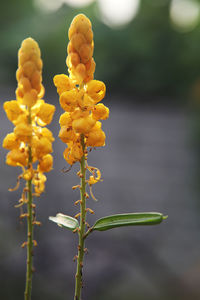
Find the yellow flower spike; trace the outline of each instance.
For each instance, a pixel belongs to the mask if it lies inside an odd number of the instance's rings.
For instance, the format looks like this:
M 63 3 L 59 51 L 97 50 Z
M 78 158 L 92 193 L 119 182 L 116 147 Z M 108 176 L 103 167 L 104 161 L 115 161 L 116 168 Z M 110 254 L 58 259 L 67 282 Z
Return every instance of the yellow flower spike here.
M 86 220 L 86 215 L 88 211 L 93 212 L 89 209 L 86 209 L 86 199 L 89 197 L 86 188 L 87 184 L 89 186 L 91 197 L 96 200 L 92 192 L 92 186 L 101 180 L 101 174 L 99 170 L 95 168 L 90 168 L 86 166 L 89 151 L 87 147 L 99 147 L 105 145 L 105 134 L 101 128 L 101 122 L 98 120 L 106 120 L 109 116 L 109 109 L 102 104 L 97 104 L 105 97 L 106 88 L 104 83 L 97 80 L 93 80 L 96 65 L 93 56 L 94 47 L 92 27 L 90 20 L 84 14 L 79 14 L 73 20 L 68 31 L 69 41 L 67 49 L 68 54 L 66 60 L 69 76 L 62 74 L 54 76 L 54 83 L 57 89 L 59 96 L 60 105 L 65 112 L 60 117 L 59 123 L 61 128 L 59 132 L 59 137 L 67 146 L 63 154 L 64 158 L 70 166 L 78 162 L 80 163 L 80 170 L 77 174 L 82 184 L 73 186 L 73 189 L 80 188 L 81 200 L 75 203 L 80 203 L 80 212 L 75 216 L 80 216 L 80 226 L 74 232 L 78 231 L 79 237 L 79 250 L 77 260 L 77 266 L 75 290 L 75 294 L 74 299 L 81 300 L 82 276 L 82 272 L 84 251 L 84 243 L 85 237 L 89 234 L 85 231 L 87 223 Z M 88 180 L 86 170 L 92 173 Z
M 11 151 L 7 153 L 6 163 L 11 166 L 18 166 L 22 167 L 22 174 L 18 175 L 17 189 L 20 184 L 20 179 L 26 180 L 26 185 L 22 193 L 22 200 L 17 207 L 21 207 L 23 205 L 27 205 L 27 212 L 22 215 L 27 217 L 28 234 L 27 235 L 27 269 L 25 294 L 25 300 L 31 299 L 32 270 L 33 266 L 33 226 L 38 224 L 35 221 L 35 205 L 33 202 L 33 196 L 39 196 L 45 189 L 46 176 L 42 172 L 48 172 L 52 169 L 53 159 L 51 155 L 52 149 L 53 135 L 49 129 L 40 127 L 49 124 L 51 121 L 56 108 L 53 105 L 47 104 L 41 99 L 44 94 L 44 88 L 42 84 L 42 63 L 40 50 L 38 44 L 31 37 L 22 42 L 21 47 L 18 53 L 18 68 L 16 75 L 18 85 L 16 91 L 16 100 L 6 101 L 3 106 L 8 118 L 15 126 L 14 131 L 6 136 L 3 142 L 3 147 Z M 35 185 L 35 195 L 32 191 L 32 185 Z M 36 170 L 33 169 L 33 163 L 36 163 Z M 10 189 L 12 192 L 14 189 Z

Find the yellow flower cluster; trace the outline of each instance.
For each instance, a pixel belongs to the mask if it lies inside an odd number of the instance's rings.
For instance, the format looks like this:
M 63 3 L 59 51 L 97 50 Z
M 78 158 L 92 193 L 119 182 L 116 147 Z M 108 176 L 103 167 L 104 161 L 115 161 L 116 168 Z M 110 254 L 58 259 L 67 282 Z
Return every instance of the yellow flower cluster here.
M 69 70 L 69 76 L 62 74 L 54 76 L 54 83 L 57 88 L 57 91 L 60 97 L 60 104 L 65 112 L 61 116 L 59 121 L 61 128 L 59 134 L 60 139 L 69 146 L 64 150 L 64 159 L 71 165 L 80 160 L 84 154 L 82 145 L 81 144 L 81 135 L 84 136 L 84 143 L 86 147 L 99 147 L 105 145 L 105 134 L 101 128 L 101 122 L 98 120 L 106 120 L 109 116 L 109 109 L 100 102 L 104 98 L 106 90 L 105 84 L 103 82 L 93 79 L 95 68 L 94 60 L 92 56 L 94 46 L 92 29 L 90 20 L 84 14 L 78 14 L 73 20 L 69 29 L 69 35 L 68 54 L 66 62 Z
M 3 142 L 3 147 L 11 151 L 7 155 L 6 162 L 8 165 L 15 166 L 21 166 L 23 170 L 22 177 L 26 180 L 31 180 L 35 187 L 35 191 L 38 195 L 43 192 L 45 187 L 46 176 L 42 173 L 49 172 L 52 168 L 53 162 L 53 158 L 51 154 L 52 150 L 52 143 L 54 140 L 53 136 L 50 130 L 44 127 L 51 122 L 55 110 L 54 106 L 46 103 L 41 99 L 44 94 L 44 88 L 42 84 L 42 63 L 40 50 L 37 42 L 30 38 L 28 38 L 23 41 L 18 53 L 18 69 L 16 73 L 16 77 L 18 82 L 18 86 L 16 90 L 16 100 L 8 101 L 4 103 L 4 109 L 8 118 L 14 125 L 14 131 L 6 136 Z M 32 164 L 38 161 L 37 169 L 33 170 Z

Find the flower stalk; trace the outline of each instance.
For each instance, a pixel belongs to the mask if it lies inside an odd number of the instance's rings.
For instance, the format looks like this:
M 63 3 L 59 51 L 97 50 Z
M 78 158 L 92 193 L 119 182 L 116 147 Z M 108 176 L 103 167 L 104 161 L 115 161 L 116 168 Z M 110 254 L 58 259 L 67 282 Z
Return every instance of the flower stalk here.
M 35 213 L 35 205 L 33 202 L 33 195 L 37 197 L 45 190 L 45 186 L 46 176 L 43 174 L 52 170 L 53 162 L 53 156 L 49 153 L 53 152 L 52 148 L 53 136 L 50 130 L 44 127 L 51 122 L 55 109 L 53 105 L 45 103 L 43 99 L 45 89 L 42 83 L 42 66 L 41 53 L 37 42 L 31 38 L 27 38 L 22 43 L 18 53 L 18 68 L 16 74 L 18 85 L 16 91 L 16 100 L 6 101 L 3 106 L 8 118 L 14 125 L 14 130 L 5 137 L 3 143 L 3 147 L 9 150 L 6 159 L 6 163 L 11 166 L 22 168 L 22 172 L 18 177 L 16 188 L 8 190 L 13 191 L 19 188 L 20 180 L 24 179 L 26 184 L 18 203 L 15 207 L 21 207 L 26 204 L 26 213 L 20 213 L 20 219 L 27 218 L 27 240 L 22 244 L 22 248 L 27 247 L 26 278 L 24 297 L 25 300 L 31 300 L 32 279 L 33 271 L 33 248 L 37 243 L 33 238 L 33 226 L 42 224 L 36 220 Z
M 86 190 L 86 176 L 85 155 L 85 149 L 84 136 L 82 133 L 81 138 L 81 143 L 82 149 L 84 154 L 83 155 L 80 163 L 81 171 L 81 181 L 80 196 L 81 194 L 80 211 L 81 215 L 80 216 L 80 220 L 79 241 L 78 250 L 77 267 L 75 285 L 75 293 L 74 300 L 80 300 L 81 295 L 82 283 L 82 270 L 83 266 L 84 250 L 84 236 L 85 232 L 86 214 L 86 198 L 85 194 Z
M 83 261 L 85 250 L 84 245 L 86 234 L 86 225 L 89 226 L 86 221 L 86 215 L 88 211 L 93 214 L 93 210 L 86 207 L 86 200 L 89 196 L 86 191 L 86 186 L 88 185 L 91 197 L 95 200 L 91 187 L 102 179 L 100 169 L 87 165 L 88 147 L 101 147 L 105 145 L 106 136 L 102 128 L 101 120 L 106 120 L 109 116 L 109 108 L 99 102 L 105 97 L 106 87 L 102 81 L 94 80 L 95 62 L 93 56 L 94 45 L 93 36 L 92 25 L 89 19 L 84 14 L 79 14 L 73 20 L 68 31 L 69 41 L 67 49 L 67 56 L 66 63 L 68 67 L 69 76 L 63 74 L 59 74 L 54 77 L 54 83 L 57 89 L 59 96 L 59 101 L 62 108 L 65 112 L 61 115 L 59 121 L 60 125 L 59 138 L 65 143 L 67 147 L 64 151 L 63 155 L 68 164 L 72 166 L 75 162 L 80 162 L 80 170 L 77 174 L 81 180 L 80 185 L 72 186 L 73 190 L 79 188 L 81 199 L 74 202 L 76 204 L 80 203 L 80 212 L 73 217 L 77 219 L 80 217 L 80 224 L 73 231 L 78 233 L 79 239 L 77 261 L 77 267 L 75 281 L 75 291 L 74 300 L 81 300 L 82 276 Z M 86 170 L 90 173 L 89 178 L 86 178 Z
M 28 212 L 27 221 L 27 252 L 26 273 L 26 282 L 25 286 L 24 299 L 27 300 L 31 300 L 32 281 L 33 265 L 33 213 L 32 204 L 33 200 L 32 193 L 32 178 L 30 178 L 27 182 L 28 197 L 27 206 L 27 214 Z M 28 149 L 28 169 L 31 168 L 32 164 L 32 153 L 31 146 L 29 146 Z M 28 119 L 30 126 L 32 122 L 31 119 L 31 108 L 29 108 L 29 112 Z
M 28 195 L 27 210 L 28 214 L 27 221 L 27 262 L 26 279 L 26 283 L 24 296 L 25 300 L 30 300 L 31 298 L 32 283 L 33 263 L 33 220 L 32 201 L 32 180 L 30 180 L 27 182 L 28 190 Z

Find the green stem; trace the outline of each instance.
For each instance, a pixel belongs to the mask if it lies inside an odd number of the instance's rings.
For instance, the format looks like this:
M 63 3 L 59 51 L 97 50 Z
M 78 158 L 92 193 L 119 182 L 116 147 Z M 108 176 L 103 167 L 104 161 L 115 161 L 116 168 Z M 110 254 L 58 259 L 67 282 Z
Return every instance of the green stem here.
M 33 227 L 32 223 L 33 219 L 32 208 L 32 180 L 29 180 L 28 183 L 28 196 L 27 211 L 28 215 L 27 220 L 27 227 L 28 225 L 27 234 L 28 238 L 27 243 L 27 263 L 26 280 L 26 284 L 24 298 L 26 300 L 31 300 L 32 279 L 33 267 Z
M 85 195 L 86 187 L 86 177 L 85 156 L 85 152 L 84 154 L 85 149 L 84 136 L 82 133 L 81 138 L 81 143 L 83 151 L 83 155 L 80 163 L 81 171 L 81 187 L 80 191 L 81 197 L 81 208 L 80 206 L 81 211 L 80 222 L 79 241 L 78 250 L 77 267 L 75 283 L 75 293 L 74 300 L 81 300 L 82 278 L 83 259 L 84 255 L 84 240 L 85 240 L 84 236 L 85 232 L 86 212 L 86 199 Z
M 33 214 L 32 203 L 33 199 L 32 194 L 32 179 L 31 179 L 27 181 L 28 196 L 27 209 L 27 215 L 28 213 L 27 220 L 27 259 L 26 268 L 27 266 L 26 273 L 26 285 L 25 289 L 24 298 L 26 300 L 31 300 L 32 281 L 33 265 Z M 28 156 L 29 154 L 28 163 L 28 168 L 30 168 L 32 163 L 32 153 L 30 145 L 28 148 Z M 29 116 L 28 120 L 31 125 L 31 109 L 29 109 Z

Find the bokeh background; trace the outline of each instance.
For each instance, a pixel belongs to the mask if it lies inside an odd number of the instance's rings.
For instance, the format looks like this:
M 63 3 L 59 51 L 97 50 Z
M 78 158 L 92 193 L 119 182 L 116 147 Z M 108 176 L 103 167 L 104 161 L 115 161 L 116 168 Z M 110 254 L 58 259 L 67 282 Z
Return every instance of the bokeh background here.
M 43 74 L 43 82 L 46 88 L 45 99 L 57 107 L 54 119 L 50 127 L 56 138 L 59 131 L 58 119 L 62 111 L 58 104 L 58 96 L 52 81 L 54 74 L 67 73 L 65 62 L 68 39 L 67 32 L 72 18 L 79 13 L 84 13 L 92 20 L 95 43 L 94 57 L 96 62 L 95 78 L 104 81 L 107 87 L 107 95 L 103 103 L 110 107 L 110 118 L 102 123 L 107 136 L 106 147 L 93 151 L 89 156 L 89 164 L 99 167 L 102 172 L 104 181 L 95 185 L 94 192 L 98 202 L 88 199 L 88 206 L 95 210 L 95 216 L 89 216 L 89 223 L 93 224 L 97 218 L 116 213 L 151 211 L 159 211 L 170 217 L 159 226 L 124 228 L 95 233 L 88 238 L 87 245 L 89 253 L 85 258 L 83 300 L 120 300 L 125 299 L 148 300 L 189 300 L 200 299 L 200 184 L 200 46 L 200 0 L 47 0 L 8 0 L 1 3 L 0 16 L 0 45 L 1 143 L 6 134 L 12 131 L 13 126 L 7 119 L 2 107 L 4 101 L 15 99 L 17 59 L 17 52 L 23 39 L 30 36 L 37 40 L 41 48 L 44 65 Z M 73 299 L 75 267 L 73 257 L 77 251 L 77 236 L 48 221 L 48 216 L 61 212 L 74 216 L 78 210 L 73 204 L 79 197 L 78 192 L 71 189 L 72 185 L 77 184 L 76 166 L 67 174 L 60 171 L 67 166 L 62 156 L 64 145 L 57 137 L 54 146 L 54 169 L 48 176 L 45 194 L 35 201 L 37 205 L 37 217 L 43 225 L 35 230 L 35 235 L 38 245 L 34 252 L 34 262 L 36 271 L 33 281 L 33 299 L 64 300 Z M 0 186 L 1 190 L 0 213 L 0 299 L 4 300 L 23 299 L 25 271 L 26 250 L 19 247 L 25 241 L 26 224 L 19 221 L 19 210 L 14 207 L 20 196 L 21 190 L 11 193 L 7 189 L 14 186 L 20 170 L 5 165 L 6 149 L 1 149 L 1 159 Z

